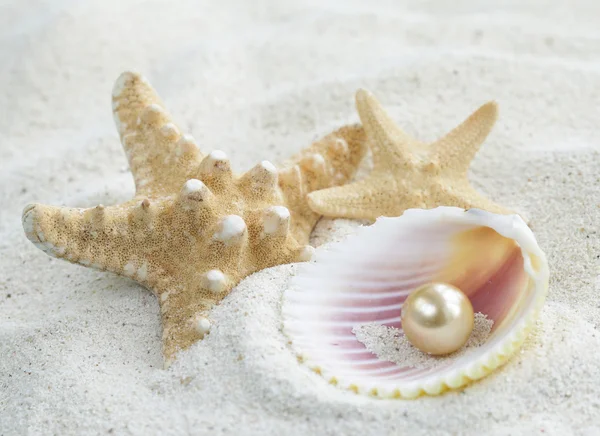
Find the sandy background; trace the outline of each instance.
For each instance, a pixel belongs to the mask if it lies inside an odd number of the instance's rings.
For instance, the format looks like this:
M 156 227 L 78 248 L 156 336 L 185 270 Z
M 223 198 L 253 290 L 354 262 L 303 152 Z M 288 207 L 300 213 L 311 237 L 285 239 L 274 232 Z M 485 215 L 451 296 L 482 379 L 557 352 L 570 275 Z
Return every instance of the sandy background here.
M 470 1 L 428 1 L 402 6 L 397 2 L 262 2 L 130 1 L 16 0 L 0 4 L 0 435 L 36 434 L 189 434 L 382 435 L 387 434 L 600 435 L 600 31 L 598 27 L 600 8 L 595 0 L 507 2 L 498 7 Z M 184 352 L 168 371 L 162 370 L 158 303 L 150 293 L 129 280 L 49 258 L 26 240 L 20 222 L 22 207 L 33 201 L 84 207 L 128 200 L 135 188 L 112 121 L 110 100 L 113 81 L 126 69 L 138 69 L 150 79 L 179 123 L 198 139 L 204 150 L 223 149 L 239 172 L 265 158 L 279 162 L 337 126 L 358 120 L 352 97 L 358 86 L 372 90 L 406 131 L 429 141 L 453 127 L 484 102 L 494 98 L 500 105 L 500 119 L 471 168 L 472 183 L 499 203 L 526 213 L 552 269 L 550 293 L 536 330 L 522 350 L 500 371 L 460 392 L 410 402 L 372 400 L 337 390 L 296 363 L 279 329 L 281 293 L 298 265 L 281 266 L 258 273 L 242 282 L 212 315 L 215 325 L 208 339 Z M 316 242 L 340 239 L 358 224 L 340 220 L 319 223 Z

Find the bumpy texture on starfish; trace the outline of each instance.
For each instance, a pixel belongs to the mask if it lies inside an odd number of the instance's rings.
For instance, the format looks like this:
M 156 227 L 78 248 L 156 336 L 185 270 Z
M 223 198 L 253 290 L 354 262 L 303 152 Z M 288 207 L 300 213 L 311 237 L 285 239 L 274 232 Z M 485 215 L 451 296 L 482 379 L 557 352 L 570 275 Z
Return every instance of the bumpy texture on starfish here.
M 371 146 L 373 158 L 373 170 L 367 178 L 347 185 L 322 190 L 309 194 L 309 205 L 314 211 L 326 216 L 374 220 L 381 216 L 400 216 L 406 209 L 415 208 L 427 209 L 442 206 L 455 206 L 467 209 L 478 208 L 496 213 L 507 214 L 511 212 L 485 198 L 470 185 L 467 174 L 470 163 L 481 145 L 491 130 L 497 118 L 497 105 L 492 102 L 483 105 L 464 122 L 444 137 L 429 145 L 412 138 L 398 128 L 376 99 L 367 91 L 359 90 L 356 95 L 357 110 Z
M 24 209 L 22 221 L 27 237 L 47 254 L 83 265 L 127 276 L 154 291 L 159 298 L 163 327 L 163 350 L 168 364 L 178 350 L 187 347 L 204 336 L 211 329 L 208 314 L 211 307 L 229 293 L 240 280 L 258 270 L 280 264 L 308 260 L 313 248 L 307 245 L 310 234 L 319 216 L 308 208 L 306 196 L 311 191 L 341 184 L 351 179 L 366 151 L 366 139 L 361 126 L 344 127 L 315 143 L 278 170 L 266 160 L 239 177 L 233 175 L 225 153 L 216 150 L 204 157 L 190 136 L 182 135 L 165 110 L 155 91 L 143 77 L 134 73 L 123 73 L 116 82 L 113 92 L 114 116 L 136 185 L 136 194 L 133 200 L 115 206 L 80 209 L 32 204 Z

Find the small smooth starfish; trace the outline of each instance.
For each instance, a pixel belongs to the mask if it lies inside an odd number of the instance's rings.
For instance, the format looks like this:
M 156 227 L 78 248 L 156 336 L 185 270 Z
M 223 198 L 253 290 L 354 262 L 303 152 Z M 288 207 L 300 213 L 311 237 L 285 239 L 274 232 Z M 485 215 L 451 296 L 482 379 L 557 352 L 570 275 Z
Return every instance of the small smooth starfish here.
M 398 127 L 375 98 L 367 91 L 360 89 L 356 95 L 356 103 L 358 112 L 372 149 L 373 169 L 369 176 L 354 183 L 313 192 L 308 195 L 308 203 L 312 210 L 324 216 L 374 220 L 381 216 L 398 216 L 410 208 L 433 208 L 439 206 L 454 206 L 466 209 L 477 208 L 500 214 L 512 213 L 483 196 L 470 185 L 467 174 L 470 164 L 481 145 L 491 130 L 497 118 L 497 105 L 493 102 L 484 104 L 460 125 L 445 136 L 429 145 L 410 137 Z
M 313 248 L 307 245 L 310 234 L 320 216 L 307 206 L 306 193 L 344 183 L 352 178 L 367 149 L 365 135 L 361 126 L 347 126 L 333 132 L 300 153 L 278 169 L 268 161 L 263 161 L 239 177 L 233 174 L 227 156 L 220 150 L 203 156 L 192 137 L 182 134 L 180 128 L 175 125 L 158 96 L 146 79 L 135 73 L 123 73 L 116 82 L 113 92 L 113 108 L 114 116 L 136 185 L 136 195 L 132 200 L 113 206 L 100 205 L 87 209 L 59 207 L 31 204 L 24 209 L 22 219 L 25 232 L 30 241 L 50 256 L 132 278 L 155 293 L 159 299 L 163 328 L 163 349 L 167 366 L 177 351 L 203 338 L 210 328 L 209 310 L 225 297 L 240 280 L 259 270 L 280 264 L 309 260 Z

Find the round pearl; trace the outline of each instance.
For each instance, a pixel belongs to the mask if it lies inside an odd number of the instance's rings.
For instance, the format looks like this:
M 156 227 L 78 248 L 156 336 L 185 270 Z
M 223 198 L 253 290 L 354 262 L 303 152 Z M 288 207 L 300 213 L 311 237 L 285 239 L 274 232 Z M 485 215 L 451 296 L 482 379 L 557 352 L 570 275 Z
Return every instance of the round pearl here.
M 456 351 L 466 343 L 473 329 L 474 321 L 473 309 L 470 301 L 464 293 L 454 286 L 444 283 L 429 283 L 418 288 L 410 294 L 403 304 L 401 314 L 403 331 L 409 342 L 423 352 L 434 355 L 443 355 Z

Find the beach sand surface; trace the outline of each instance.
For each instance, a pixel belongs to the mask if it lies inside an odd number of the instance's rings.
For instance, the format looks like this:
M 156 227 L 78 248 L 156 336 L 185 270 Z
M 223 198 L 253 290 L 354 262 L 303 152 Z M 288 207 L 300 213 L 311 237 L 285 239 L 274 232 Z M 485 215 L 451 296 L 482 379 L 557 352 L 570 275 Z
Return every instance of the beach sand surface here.
M 600 53 L 599 4 L 596 0 L 487 2 L 430 0 L 425 2 L 363 1 L 134 1 L 14 0 L 0 3 L 0 398 L 0 435 L 224 435 L 536 435 L 600 435 Z M 279 162 L 341 125 L 358 121 L 353 93 L 361 86 L 373 92 L 403 129 L 426 142 L 448 132 L 488 99 L 497 101 L 501 113 L 498 122 L 475 159 L 469 174 L 473 185 L 495 201 L 526 215 L 552 270 L 549 294 L 535 330 L 515 357 L 492 375 L 459 391 L 412 401 L 382 401 L 341 391 L 298 363 L 281 332 L 281 296 L 300 265 L 282 265 L 248 276 L 211 314 L 213 329 L 206 339 L 180 354 L 169 370 L 162 370 L 159 307 L 154 295 L 130 280 L 50 258 L 27 241 L 21 226 L 21 210 L 29 202 L 86 207 L 119 203 L 131 197 L 135 187 L 111 117 L 111 85 L 124 70 L 139 70 L 153 83 L 177 122 L 207 151 L 218 149 L 227 152 L 237 173 L 264 159 Z M 315 231 L 314 245 L 342 239 L 361 223 L 345 220 L 322 220 Z

